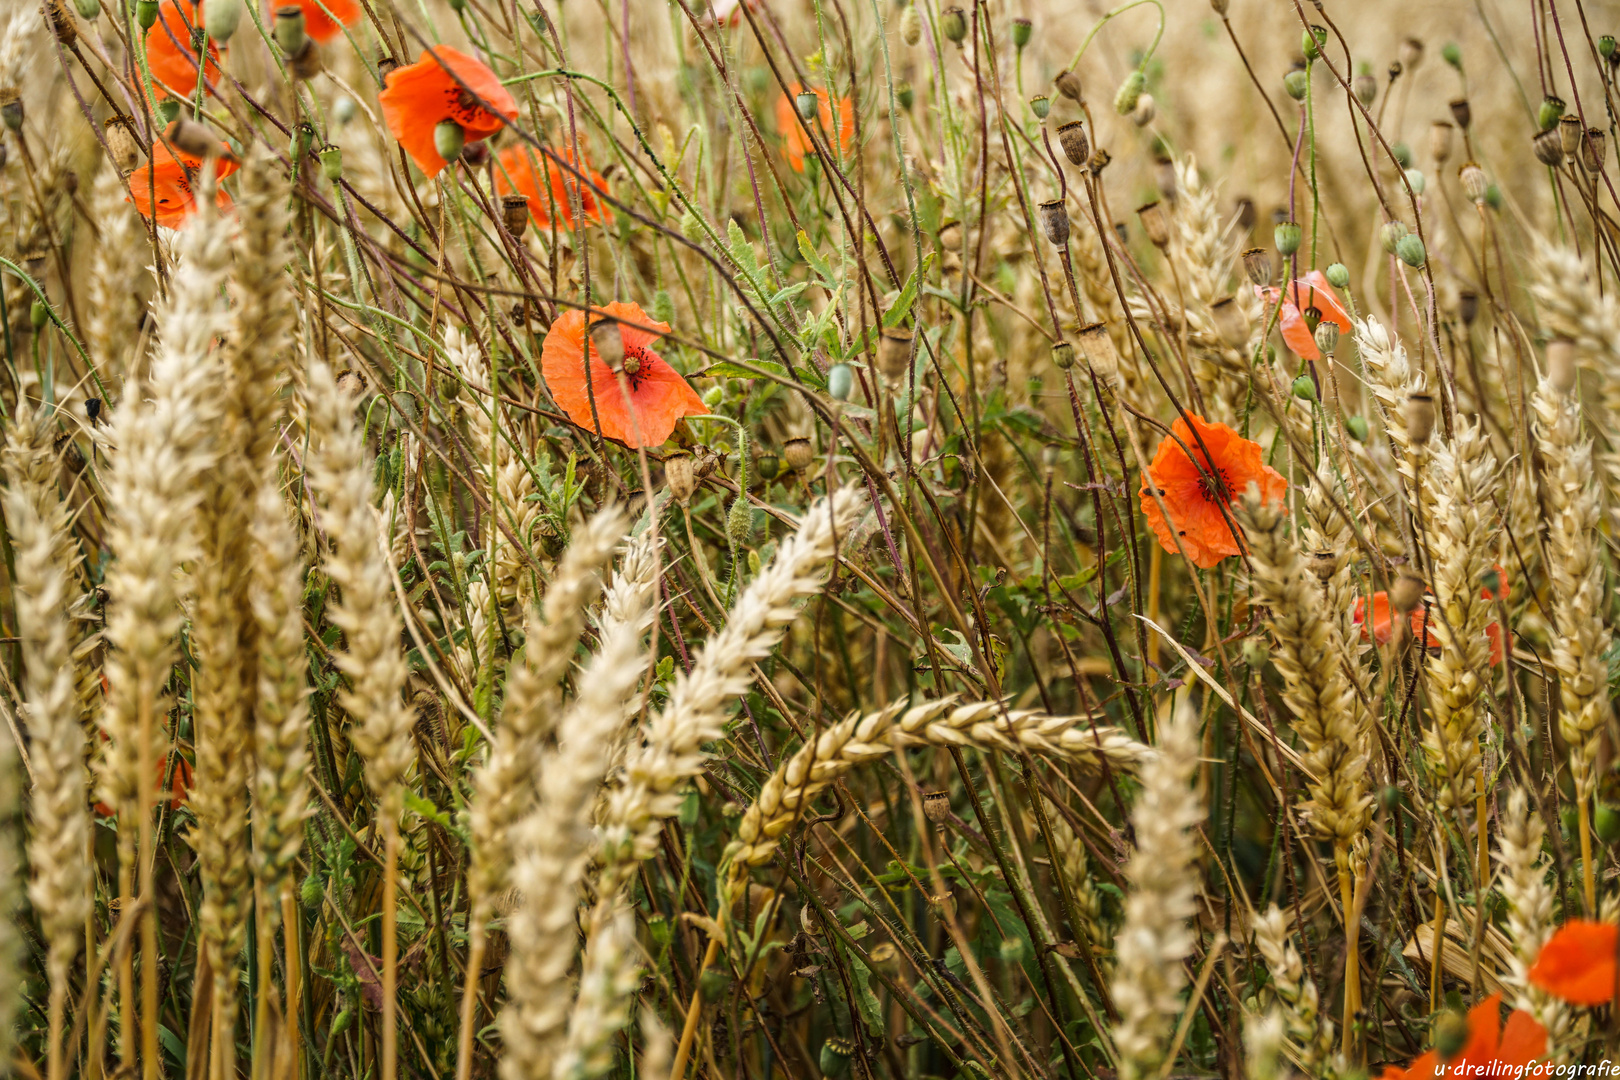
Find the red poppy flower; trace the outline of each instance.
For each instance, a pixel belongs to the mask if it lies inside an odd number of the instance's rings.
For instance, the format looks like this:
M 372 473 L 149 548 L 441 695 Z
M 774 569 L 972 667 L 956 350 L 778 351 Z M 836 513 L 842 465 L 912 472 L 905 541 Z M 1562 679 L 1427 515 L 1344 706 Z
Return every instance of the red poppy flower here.
M 1521 1010 L 1511 1012 L 1504 1027 L 1500 1018 L 1501 994 L 1495 994 L 1476 1005 L 1468 1014 L 1469 1039 L 1459 1054 L 1442 1061 L 1435 1050 L 1430 1050 L 1404 1069 L 1387 1065 L 1380 1080 L 1424 1080 L 1444 1076 L 1516 1076 L 1520 1067 L 1531 1064 L 1545 1055 L 1547 1040 L 1546 1030 L 1527 1013 Z
M 803 172 L 806 158 L 815 153 L 815 144 L 806 133 L 798 115 L 796 100 L 803 88 L 795 81 L 788 88 L 788 92 L 779 98 L 775 107 L 777 129 L 784 139 L 784 152 L 792 169 L 797 172 Z M 818 88 L 814 92 L 818 100 L 821 131 L 826 139 L 838 138 L 841 152 L 848 152 L 852 141 L 854 126 L 853 105 L 847 97 L 837 99 L 838 116 L 835 124 L 832 106 L 825 91 Z
M 491 69 L 478 60 L 448 46 L 439 45 L 431 52 L 424 51 L 417 62 L 389 73 L 386 88 L 378 95 L 387 127 L 426 175 L 433 177 L 446 165 L 435 144 L 435 127 L 447 119 L 460 125 L 468 143 L 488 138 L 518 114 L 515 100 Z
M 160 98 L 171 94 L 182 99 L 195 94 L 198 78 L 198 56 L 193 37 L 202 31 L 202 9 L 188 0 L 162 0 L 157 19 L 145 33 L 146 56 L 155 90 Z M 207 44 L 206 83 L 211 88 L 221 75 L 218 64 L 219 51 L 211 39 Z
M 344 27 L 354 24 L 361 17 L 363 10 L 357 0 L 289 0 L 299 6 L 304 16 L 306 34 L 317 43 L 324 44 L 337 37 Z M 272 16 L 274 7 L 283 6 L 283 0 L 276 0 L 272 5 Z
M 1304 279 L 1294 281 L 1282 303 L 1279 319 L 1282 336 L 1288 347 L 1301 357 L 1308 360 L 1320 359 L 1320 352 L 1316 345 L 1312 330 L 1301 312 L 1314 306 L 1321 314 L 1321 319 L 1336 324 L 1342 333 L 1351 330 L 1349 316 L 1330 284 L 1321 271 L 1311 271 Z M 1269 304 L 1278 302 L 1279 292 L 1275 287 L 1254 286 L 1256 294 Z
M 160 142 L 155 144 L 153 162 L 134 170 L 128 178 L 129 197 L 126 201 L 132 202 L 144 217 L 154 217 L 158 225 L 178 229 L 197 206 L 193 184 L 203 161 L 184 154 L 178 156 L 166 145 Z M 231 175 L 238 167 L 236 160 L 228 155 L 216 158 L 216 181 Z M 222 214 L 232 209 L 232 201 L 223 188 L 215 186 L 215 203 Z
M 1189 559 L 1200 568 L 1212 568 L 1227 556 L 1238 554 L 1242 549 L 1227 516 L 1233 500 L 1242 496 L 1250 483 L 1258 484 L 1262 499 L 1269 504 L 1282 501 L 1288 484 L 1283 476 L 1263 463 L 1261 447 L 1222 423 L 1208 423 L 1196 414 L 1187 413 L 1199 436 L 1195 438 L 1185 419 L 1178 418 L 1171 429 L 1173 435 L 1160 442 L 1139 493 L 1143 512 L 1165 551 L 1175 552 L 1177 535 Z M 1151 489 L 1156 485 L 1172 520 L 1167 524 Z
M 527 146 L 515 145 L 499 153 L 496 175 L 496 190 L 501 196 L 515 192 L 528 197 L 530 213 L 538 227 L 545 228 L 551 224 L 553 209 L 560 224 L 573 225 L 571 189 L 577 192 L 586 219 L 604 224 L 612 224 L 612 210 L 598 199 L 591 185 L 606 190 L 606 183 L 601 174 L 590 168 L 588 160 L 583 167 L 575 166 L 589 178 L 590 184 L 580 183 L 578 177 L 560 166 L 547 155 Z M 572 149 L 562 149 L 558 155 L 571 165 L 576 164 Z M 545 185 L 540 182 L 543 175 L 546 179 Z
M 1361 641 L 1375 640 L 1380 646 L 1390 640 L 1394 622 L 1387 592 L 1379 591 L 1372 594 L 1372 616 L 1370 630 L 1366 616 L 1366 598 L 1358 596 L 1353 609 L 1353 622 L 1360 627 Z M 1410 626 L 1414 638 L 1421 638 L 1425 649 L 1440 648 L 1441 642 L 1427 626 L 1428 614 L 1426 605 L 1419 605 L 1409 613 Z M 1499 624 L 1495 620 L 1486 626 L 1485 631 L 1490 643 L 1490 662 L 1493 667 L 1502 663 L 1503 653 Z M 1497 563 L 1493 568 L 1498 577 L 1496 590 L 1481 586 L 1481 598 L 1494 601 L 1507 595 L 1510 586 L 1505 569 Z
M 161 790 L 165 776 L 169 777 L 169 810 L 177 810 L 188 801 L 189 791 L 193 781 L 193 766 L 182 754 L 174 753 L 173 758 L 173 769 L 171 774 L 167 756 L 158 759 L 155 764 L 156 788 Z M 114 808 L 99 800 L 94 805 L 95 812 L 102 817 L 111 817 L 117 812 Z M 102 738 L 105 742 L 108 738 L 103 732 Z
M 1620 942 L 1620 929 L 1612 924 L 1577 919 L 1569 921 L 1559 928 L 1545 944 L 1528 974 L 1531 983 L 1562 999 L 1580 1005 L 1595 1006 L 1614 1001 L 1616 988 L 1616 949 Z
M 653 321 L 636 303 L 612 302 L 596 312 L 620 321 L 624 358 L 622 368 L 625 384 L 588 343 L 585 312 L 571 310 L 559 316 L 548 331 L 542 349 L 542 372 L 551 397 L 575 424 L 594 430 L 591 401 L 594 396 L 601 434 L 631 447 L 657 446 L 669 438 L 677 421 L 684 416 L 703 415 L 709 411 L 693 388 L 649 346 L 671 329 L 667 324 Z M 586 377 L 586 350 L 589 348 L 590 385 Z

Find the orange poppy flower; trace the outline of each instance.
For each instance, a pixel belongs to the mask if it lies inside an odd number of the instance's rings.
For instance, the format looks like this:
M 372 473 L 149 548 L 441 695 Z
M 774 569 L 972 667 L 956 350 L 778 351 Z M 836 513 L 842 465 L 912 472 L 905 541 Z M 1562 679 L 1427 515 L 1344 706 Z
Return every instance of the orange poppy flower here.
M 591 400 L 594 396 L 601 434 L 633 448 L 659 445 L 670 437 L 676 422 L 684 416 L 703 415 L 709 411 L 693 388 L 649 346 L 671 328 L 666 324 L 654 321 L 635 303 L 612 302 L 596 312 L 620 321 L 624 355 L 625 384 L 588 343 L 585 312 L 574 310 L 560 315 L 547 333 L 542 350 L 542 373 L 552 398 L 574 423 L 588 430 L 594 429 Z M 589 348 L 590 383 L 587 387 L 586 365 Z
M 154 161 L 131 172 L 128 181 L 130 195 L 126 201 L 132 202 L 144 218 L 155 218 L 157 224 L 178 229 L 197 206 L 193 183 L 203 161 L 184 154 L 178 156 L 166 145 L 160 142 L 154 145 Z M 216 159 L 216 180 L 222 180 L 236 171 L 238 164 L 232 156 L 222 156 Z M 215 186 L 215 203 L 221 213 L 228 212 L 233 206 L 232 200 L 222 187 Z
M 573 218 L 570 189 L 576 190 L 586 219 L 603 224 L 612 224 L 612 210 L 598 198 L 591 185 L 606 190 L 606 183 L 601 174 L 590 168 L 588 161 L 582 166 L 574 165 L 589 178 L 589 184 L 580 183 L 578 177 L 560 166 L 547 155 L 526 146 L 516 145 L 503 150 L 498 157 L 499 167 L 496 171 L 496 190 L 499 195 L 518 193 L 528 197 L 530 213 L 538 227 L 545 228 L 551 224 L 553 208 L 559 223 L 572 226 Z M 571 165 L 576 164 L 572 149 L 562 149 L 558 155 Z M 540 179 L 543 175 L 547 179 L 543 187 Z
M 1321 313 L 1321 319 L 1336 324 L 1341 332 L 1349 332 L 1351 328 L 1349 316 L 1332 287 L 1321 271 L 1311 271 L 1304 279 L 1294 281 L 1282 302 L 1279 320 L 1282 336 L 1287 346 L 1303 359 L 1312 360 L 1320 359 L 1320 352 L 1316 345 L 1312 329 L 1302 313 L 1313 306 Z M 1256 295 L 1269 304 L 1278 302 L 1279 292 L 1275 287 L 1255 286 Z
M 784 152 L 792 169 L 797 172 L 803 172 L 806 158 L 815 154 L 815 144 L 806 133 L 797 111 L 796 99 L 803 89 L 797 81 L 788 86 L 788 92 L 780 97 L 775 106 L 777 128 L 784 141 Z M 837 105 L 836 135 L 842 152 L 848 152 L 853 138 L 854 124 L 853 106 L 849 98 L 838 98 Z M 814 91 L 819 103 L 819 120 L 823 136 L 829 140 L 834 137 L 835 125 L 832 106 L 825 91 L 817 87 Z
M 160 98 L 170 94 L 186 99 L 195 93 L 198 77 L 198 57 L 193 35 L 202 31 L 202 9 L 188 0 L 162 0 L 156 22 L 145 33 L 146 56 L 155 90 Z M 221 76 L 218 64 L 219 51 L 211 39 L 207 45 L 206 81 L 208 93 Z
M 1616 951 L 1620 941 L 1620 929 L 1612 924 L 1577 919 L 1569 921 L 1559 928 L 1545 944 L 1528 974 L 1531 983 L 1564 1000 L 1581 1005 L 1594 1006 L 1614 1001 L 1616 989 Z
M 436 148 L 435 127 L 446 119 L 459 124 L 468 143 L 476 142 L 496 133 L 517 114 L 517 103 L 492 70 L 482 62 L 448 46 L 439 45 L 432 52 L 424 51 L 417 62 L 389 73 L 386 88 L 378 95 L 387 127 L 425 174 L 435 176 L 447 164 Z
M 1210 423 L 1190 412 L 1172 425 L 1172 436 L 1161 441 L 1141 485 L 1140 496 L 1142 511 L 1164 550 L 1175 553 L 1177 535 L 1190 561 L 1208 570 L 1228 556 L 1239 554 L 1242 547 L 1226 517 L 1234 499 L 1241 497 L 1251 483 L 1258 484 L 1262 499 L 1269 504 L 1282 501 L 1288 484 L 1283 476 L 1263 463 L 1261 447 L 1223 423 Z M 1156 485 L 1172 520 L 1167 524 L 1151 491 Z M 1198 437 L 1186 422 L 1191 419 Z
M 1421 1056 L 1404 1069 L 1394 1066 L 1386 1066 L 1380 1080 L 1424 1080 L 1444 1076 L 1493 1076 L 1506 1077 L 1520 1075 L 1519 1068 L 1533 1063 L 1546 1054 L 1547 1031 L 1525 1011 L 1519 1009 L 1511 1012 L 1504 1027 L 1500 1018 L 1501 994 L 1495 994 L 1476 1005 L 1468 1014 L 1469 1039 L 1460 1053 L 1442 1062 L 1434 1049 Z
M 349 26 L 358 21 L 363 12 L 358 0 L 290 0 L 301 8 L 304 16 L 306 34 L 318 44 L 325 44 L 338 36 L 344 27 Z M 271 15 L 274 8 L 283 5 L 281 0 L 276 0 L 271 5 Z
M 1366 598 L 1358 596 L 1353 609 L 1353 622 L 1360 627 L 1360 640 L 1365 641 L 1373 640 L 1382 645 L 1390 640 L 1393 627 L 1391 607 L 1387 592 L 1379 591 L 1371 594 L 1373 617 L 1369 623 L 1366 617 Z M 1428 612 L 1426 605 L 1419 605 L 1409 613 L 1410 626 L 1414 638 L 1421 638 L 1425 649 L 1439 648 L 1441 643 L 1427 626 Z M 1493 667 L 1502 663 L 1503 653 L 1499 623 L 1493 621 L 1484 628 L 1490 644 L 1490 662 Z M 1482 587 L 1480 591 L 1482 598 L 1493 601 L 1506 596 L 1510 586 L 1505 569 L 1497 563 L 1493 568 L 1498 576 L 1497 589 Z

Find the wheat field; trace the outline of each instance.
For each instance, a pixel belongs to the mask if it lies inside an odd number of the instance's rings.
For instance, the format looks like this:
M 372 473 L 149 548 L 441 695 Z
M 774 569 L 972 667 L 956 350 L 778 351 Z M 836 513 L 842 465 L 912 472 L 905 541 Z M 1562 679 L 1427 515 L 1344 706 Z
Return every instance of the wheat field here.
M 1620 6 L 1578 0 L 997 2 L 914 0 L 8 0 L 0 10 L 0 917 L 0 1077 L 100 1080 L 1139 1080 L 1611 1075 L 1620 1052 L 1620 642 L 1620 193 Z

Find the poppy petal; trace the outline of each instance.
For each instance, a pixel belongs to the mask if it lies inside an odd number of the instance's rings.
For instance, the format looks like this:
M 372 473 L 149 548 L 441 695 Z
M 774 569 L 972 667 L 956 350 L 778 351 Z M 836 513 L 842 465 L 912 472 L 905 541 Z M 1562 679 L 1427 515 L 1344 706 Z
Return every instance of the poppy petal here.
M 320 44 L 328 43 L 339 35 L 344 27 L 352 25 L 359 20 L 363 12 L 358 0 L 296 0 L 304 15 L 306 32 L 310 38 Z
M 1349 332 L 1351 328 L 1349 316 L 1339 299 L 1336 292 L 1320 270 L 1312 270 L 1301 280 L 1296 280 L 1290 288 L 1290 300 L 1300 310 L 1313 306 L 1322 313 L 1322 318 L 1337 325 L 1342 332 Z
M 578 426 L 592 431 L 598 424 L 602 435 L 634 448 L 657 445 L 668 439 L 680 417 L 708 413 L 707 407 L 683 377 L 648 346 L 670 327 L 652 319 L 635 303 L 614 302 L 601 309 L 601 313 L 624 321 L 621 332 L 627 354 L 633 353 L 638 365 L 635 375 L 625 376 L 613 370 L 590 348 L 589 378 L 586 363 L 586 325 L 584 312 L 565 312 L 552 324 L 542 348 L 542 373 L 553 400 Z M 658 334 L 635 327 L 651 327 Z
M 1504 1064 L 1516 1066 L 1526 1065 L 1543 1057 L 1547 1049 L 1547 1030 L 1528 1013 L 1522 1010 L 1514 1010 L 1509 1016 L 1502 1032 L 1500 1046 L 1497 1053 L 1498 1060 Z
M 1570 920 L 1558 929 L 1543 947 L 1528 974 L 1531 983 L 1566 1001 L 1589 1006 L 1606 1004 L 1615 999 L 1616 948 L 1620 930 L 1616 925 L 1585 920 Z
M 1284 302 L 1279 317 L 1281 334 L 1285 343 L 1292 351 L 1305 360 L 1317 360 L 1321 357 L 1312 332 L 1301 312 L 1293 303 Z
M 387 127 L 425 174 L 432 178 L 447 164 L 437 151 L 435 129 L 441 121 L 452 120 L 460 125 L 468 142 L 477 141 L 497 132 L 517 111 L 515 99 L 486 64 L 451 47 L 439 45 L 432 52 L 424 51 L 417 62 L 391 71 L 379 99 Z

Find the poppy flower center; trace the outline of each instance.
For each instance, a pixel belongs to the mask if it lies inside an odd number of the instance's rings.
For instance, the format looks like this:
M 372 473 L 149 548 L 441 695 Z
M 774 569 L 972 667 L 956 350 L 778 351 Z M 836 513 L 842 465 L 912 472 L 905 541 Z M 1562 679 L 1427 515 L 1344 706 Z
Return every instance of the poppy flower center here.
M 642 381 L 649 372 L 651 356 L 643 347 L 626 345 L 621 369 L 629 381 L 631 392 L 638 390 Z
M 464 124 L 475 122 L 486 114 L 477 96 L 465 88 L 454 87 L 449 90 L 450 108 L 452 116 Z
M 1231 498 L 1231 481 L 1224 468 L 1212 468 L 1200 476 L 1198 483 L 1200 490 L 1206 499 L 1213 502 L 1229 503 Z

